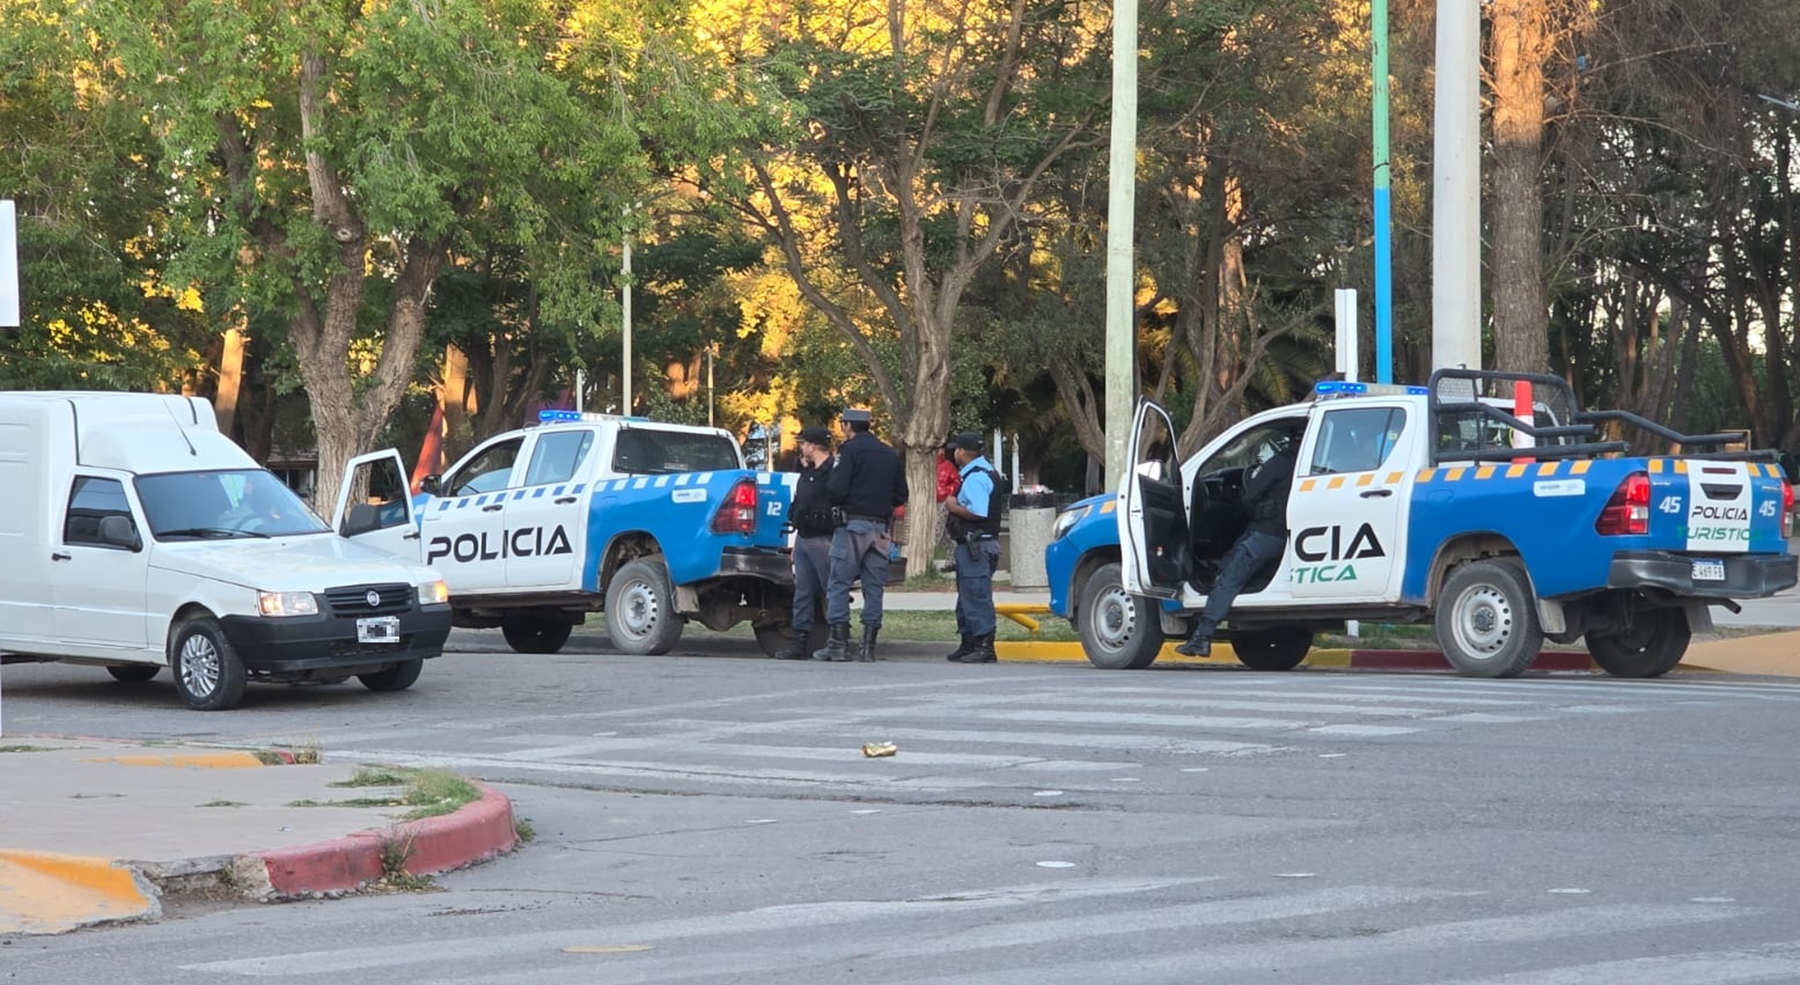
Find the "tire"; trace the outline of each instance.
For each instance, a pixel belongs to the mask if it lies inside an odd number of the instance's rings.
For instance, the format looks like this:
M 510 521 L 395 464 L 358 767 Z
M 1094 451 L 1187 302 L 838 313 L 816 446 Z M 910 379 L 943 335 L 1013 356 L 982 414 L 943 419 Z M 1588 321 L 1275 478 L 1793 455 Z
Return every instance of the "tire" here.
M 152 680 L 160 671 L 162 667 L 158 665 L 138 664 L 130 665 L 113 665 L 106 668 L 108 672 L 115 680 L 125 683 L 143 683 Z
M 567 621 L 546 617 L 512 617 L 505 620 L 501 626 L 503 635 L 510 648 L 518 653 L 533 654 L 550 654 L 558 652 L 566 643 L 572 633 L 573 625 Z
M 1157 603 L 1148 598 L 1128 594 L 1123 587 L 1120 563 L 1114 562 L 1095 569 L 1081 586 L 1076 619 L 1076 628 L 1086 655 L 1095 667 L 1113 670 L 1134 670 L 1147 668 L 1154 662 L 1164 643 Z
M 241 702 L 247 683 L 247 674 L 243 663 L 217 621 L 209 616 L 199 616 L 180 624 L 172 635 L 169 646 L 169 662 L 177 691 L 190 709 L 206 711 L 227 710 L 235 707 Z
M 1284 627 L 1271 630 L 1231 634 L 1230 642 L 1238 661 L 1248 668 L 1261 671 L 1287 671 L 1299 666 L 1305 659 L 1313 645 L 1314 633 L 1308 628 Z
M 667 653 L 679 641 L 683 628 L 683 620 L 674 610 L 674 598 L 666 568 L 658 557 L 636 559 L 622 566 L 614 575 L 608 587 L 606 611 L 607 631 L 614 645 L 623 652 L 635 655 L 659 655 Z
M 1636 611 L 1631 629 L 1615 634 L 1588 634 L 1586 641 L 1594 661 L 1610 675 L 1625 678 L 1655 678 L 1676 668 L 1691 642 L 1691 631 L 1685 610 L 1668 607 Z
M 382 671 L 358 675 L 358 680 L 369 690 L 379 692 L 397 691 L 404 690 L 412 686 L 420 676 L 424 661 L 420 657 L 399 662 Z
M 1535 599 L 1524 571 L 1511 561 L 1481 560 L 1458 565 L 1445 581 L 1434 620 L 1437 639 L 1451 665 L 1464 676 L 1483 678 L 1512 678 L 1530 667 L 1543 645 L 1543 633 L 1537 615 Z
M 791 624 L 784 623 L 755 627 L 754 631 L 759 646 L 766 656 L 772 657 L 786 649 L 795 636 Z M 821 617 L 816 619 L 808 634 L 805 649 L 810 652 L 823 648 L 828 641 L 829 629 Z

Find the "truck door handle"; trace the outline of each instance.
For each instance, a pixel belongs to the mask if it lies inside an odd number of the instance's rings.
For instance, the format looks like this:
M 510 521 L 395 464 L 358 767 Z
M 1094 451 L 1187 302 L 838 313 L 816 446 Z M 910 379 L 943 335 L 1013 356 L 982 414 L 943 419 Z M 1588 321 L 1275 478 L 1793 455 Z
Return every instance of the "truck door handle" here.
M 1372 489 L 1360 493 L 1361 498 L 1384 498 L 1392 495 L 1392 490 L 1388 489 Z
M 403 535 L 403 539 L 410 540 L 420 540 L 420 535 L 417 531 Z
M 503 510 L 504 504 L 496 503 L 482 507 L 482 512 L 497 512 Z
M 50 557 L 54 561 L 65 561 L 72 560 L 72 555 L 62 552 L 53 552 Z
M 574 496 L 567 496 L 554 499 L 554 503 L 559 505 L 572 504 L 577 502 L 578 498 Z

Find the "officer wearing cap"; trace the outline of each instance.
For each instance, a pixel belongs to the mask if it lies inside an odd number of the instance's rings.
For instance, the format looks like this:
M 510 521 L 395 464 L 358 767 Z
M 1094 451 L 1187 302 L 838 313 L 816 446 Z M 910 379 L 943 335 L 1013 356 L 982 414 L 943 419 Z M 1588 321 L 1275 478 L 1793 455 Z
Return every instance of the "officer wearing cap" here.
M 856 658 L 871 661 L 882 618 L 882 606 L 891 550 L 890 527 L 894 510 L 908 501 L 908 491 L 900 461 L 893 449 L 870 434 L 870 411 L 853 407 L 842 412 L 840 419 L 846 437 L 826 482 L 829 501 L 841 514 L 841 523 L 833 533 L 826 615 L 831 634 L 825 647 L 813 653 L 814 660 L 839 661 L 849 660 L 849 588 L 852 581 L 860 576 L 865 601 L 861 617 L 863 632 Z
M 790 509 L 790 518 L 796 533 L 793 552 L 795 590 L 791 623 L 793 637 L 788 647 L 774 655 L 777 660 L 805 660 L 812 654 L 807 644 L 819 602 L 826 592 L 831 568 L 830 549 L 836 525 L 826 489 L 826 479 L 831 469 L 831 435 L 825 427 L 811 426 L 800 431 L 797 444 L 800 455 L 800 468 Z
M 984 456 L 980 434 L 962 431 L 951 439 L 950 447 L 962 481 L 954 500 L 947 501 L 949 535 L 956 541 L 955 566 L 957 592 L 956 621 L 961 640 L 959 647 L 945 658 L 951 662 L 986 663 L 997 660 L 993 646 L 996 624 L 991 579 L 1000 555 L 998 540 L 1005 481 Z

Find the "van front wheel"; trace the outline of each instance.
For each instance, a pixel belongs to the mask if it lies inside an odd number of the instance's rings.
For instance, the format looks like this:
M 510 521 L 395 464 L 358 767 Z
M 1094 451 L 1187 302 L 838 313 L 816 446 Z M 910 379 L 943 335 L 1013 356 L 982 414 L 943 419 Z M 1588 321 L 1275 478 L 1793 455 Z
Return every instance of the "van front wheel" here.
M 199 616 L 181 623 L 172 634 L 169 646 L 169 656 L 176 689 L 190 709 L 207 711 L 232 709 L 241 702 L 247 683 L 247 675 L 243 662 L 215 619 L 209 616 Z

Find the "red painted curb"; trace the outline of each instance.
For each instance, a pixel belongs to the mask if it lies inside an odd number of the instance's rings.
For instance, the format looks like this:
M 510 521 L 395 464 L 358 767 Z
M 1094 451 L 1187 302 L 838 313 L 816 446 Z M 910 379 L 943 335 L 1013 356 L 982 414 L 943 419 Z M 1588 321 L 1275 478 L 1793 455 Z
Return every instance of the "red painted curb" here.
M 1447 670 L 1451 668 L 1443 653 L 1438 651 L 1393 649 L 1359 649 L 1351 651 L 1350 667 L 1354 669 L 1429 670 Z M 1588 671 L 1594 668 L 1591 656 L 1586 652 L 1548 651 L 1540 653 L 1531 665 L 1530 670 L 1553 671 Z
M 458 868 L 512 849 L 517 839 L 510 799 L 479 783 L 483 796 L 449 815 L 400 823 L 389 829 L 373 829 L 320 843 L 251 853 L 266 869 L 269 885 L 277 895 L 287 895 L 354 890 L 383 876 L 382 857 L 384 846 L 395 843 L 412 847 L 404 869 L 411 874 L 422 875 Z

